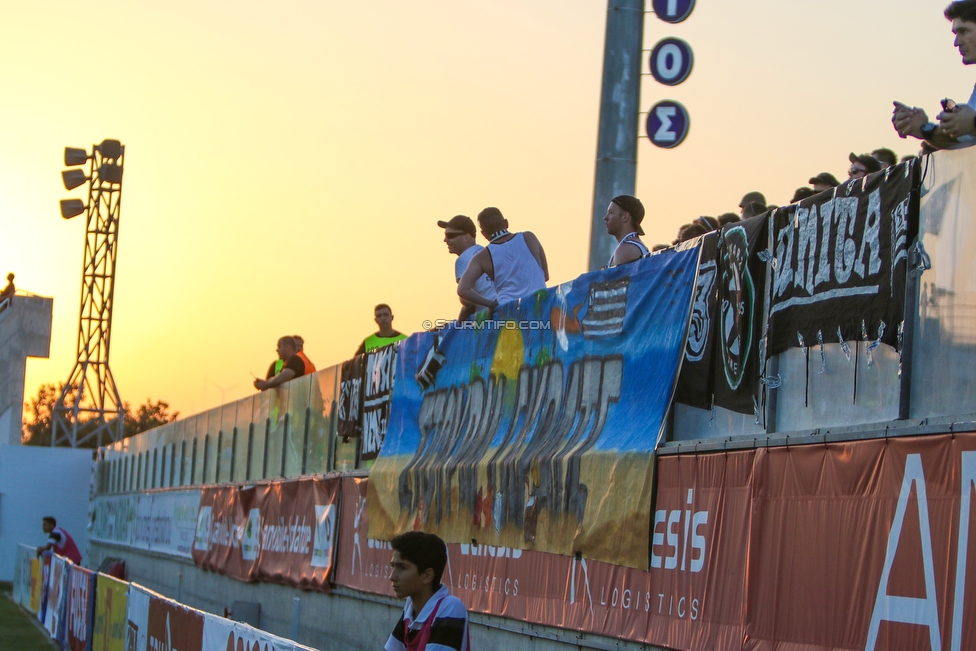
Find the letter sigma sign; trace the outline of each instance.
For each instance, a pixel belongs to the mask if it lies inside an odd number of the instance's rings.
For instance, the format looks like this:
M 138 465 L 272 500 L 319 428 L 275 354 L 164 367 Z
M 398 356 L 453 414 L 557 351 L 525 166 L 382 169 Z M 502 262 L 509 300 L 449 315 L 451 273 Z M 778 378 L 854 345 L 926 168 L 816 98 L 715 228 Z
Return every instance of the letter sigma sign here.
M 682 22 L 689 17 L 695 5 L 695 0 L 653 0 L 652 4 L 655 15 L 660 19 L 671 24 Z
M 646 125 L 647 136 L 654 145 L 663 148 L 672 148 L 678 146 L 686 138 L 690 124 L 690 119 L 686 110 L 680 103 L 670 100 L 664 100 L 654 105 L 649 112 Z
M 680 84 L 689 76 L 693 66 L 693 53 L 691 48 L 685 41 L 675 38 L 666 38 L 659 41 L 652 50 L 650 57 L 650 68 L 655 80 L 664 85 L 673 86 Z

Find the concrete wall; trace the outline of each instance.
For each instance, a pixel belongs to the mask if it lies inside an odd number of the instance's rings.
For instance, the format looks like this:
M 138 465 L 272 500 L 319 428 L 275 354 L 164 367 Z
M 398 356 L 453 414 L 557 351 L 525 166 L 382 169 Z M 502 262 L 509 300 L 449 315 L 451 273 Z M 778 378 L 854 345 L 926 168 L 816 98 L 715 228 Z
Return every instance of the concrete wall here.
M 27 357 L 49 357 L 53 309 L 53 299 L 41 297 L 16 295 L 0 303 L 0 444 L 20 445 L 22 433 L 22 417 L 24 398 L 24 387 Z
M 267 631 L 325 651 L 358 651 L 382 648 L 400 615 L 403 603 L 395 599 L 339 588 L 331 594 L 304 592 L 293 588 L 263 583 L 248 584 L 217 574 L 200 570 L 189 560 L 100 543 L 91 543 L 91 565 L 107 557 L 125 558 L 127 566 L 128 579 L 196 608 L 221 615 L 235 600 L 261 603 L 259 627 Z M 471 614 L 471 647 L 477 651 L 567 651 L 574 649 L 629 650 L 658 648 L 501 618 Z M 292 636 L 294 602 L 299 599 L 298 636 Z
M 41 518 L 50 515 L 73 537 L 82 553 L 84 565 L 89 565 L 85 552 L 88 542 L 89 500 L 93 450 L 41 447 L 0 444 L 0 581 L 12 581 L 16 546 L 19 542 L 37 547 L 47 541 L 41 527 Z

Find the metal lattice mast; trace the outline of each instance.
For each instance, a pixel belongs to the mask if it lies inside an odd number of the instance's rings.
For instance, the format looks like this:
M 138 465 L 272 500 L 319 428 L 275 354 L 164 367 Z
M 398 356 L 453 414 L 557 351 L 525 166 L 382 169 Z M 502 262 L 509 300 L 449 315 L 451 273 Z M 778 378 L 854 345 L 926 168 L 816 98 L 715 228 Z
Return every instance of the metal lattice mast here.
M 63 173 L 65 185 L 69 190 L 87 181 L 89 193 L 87 205 L 78 200 L 61 201 L 62 216 L 67 220 L 84 212 L 86 216 L 86 233 L 76 363 L 55 405 L 52 427 L 52 446 L 67 443 L 72 447 L 82 446 L 93 439 L 98 445 L 122 439 L 125 411 L 109 364 L 123 165 L 124 148 L 118 141 L 108 140 L 92 147 L 91 155 L 80 149 L 65 148 L 65 165 L 89 165 L 88 176 L 81 170 L 70 170 Z

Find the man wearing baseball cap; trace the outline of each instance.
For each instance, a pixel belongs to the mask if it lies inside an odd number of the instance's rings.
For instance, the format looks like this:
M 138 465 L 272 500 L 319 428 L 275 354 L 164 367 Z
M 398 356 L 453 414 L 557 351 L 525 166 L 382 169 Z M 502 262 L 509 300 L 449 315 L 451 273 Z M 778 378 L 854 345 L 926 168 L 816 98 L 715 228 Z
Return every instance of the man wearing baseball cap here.
M 852 152 L 849 156 L 849 161 L 852 163 L 848 173 L 851 180 L 863 178 L 869 174 L 880 171 L 883 168 L 881 162 L 869 154 L 858 155 Z
M 809 179 L 808 183 L 810 183 L 814 191 L 818 193 L 838 186 L 840 184 L 836 177 L 828 172 L 821 172 L 821 173 Z
M 746 212 L 750 210 L 754 214 L 758 214 L 765 212 L 766 200 L 764 194 L 758 191 L 752 191 L 745 194 L 739 202 L 740 214 L 743 219 L 747 218 Z M 751 204 L 758 204 L 758 206 L 754 206 L 750 209 Z M 763 210 L 758 210 L 760 205 Z
M 444 230 L 444 241 L 447 245 L 449 252 L 457 256 L 455 263 L 455 276 L 458 283 L 473 257 L 484 248 L 475 242 L 476 229 L 472 219 L 463 215 L 457 215 L 447 221 L 438 221 L 437 225 Z M 497 298 L 493 282 L 486 274 L 482 274 L 475 284 L 475 290 L 480 294 L 493 301 Z M 458 318 L 464 320 L 470 318 L 476 310 L 476 305 L 461 299 L 462 308 Z
M 614 236 L 618 243 L 606 267 L 610 268 L 635 261 L 649 254 L 649 250 L 639 237 L 644 234 L 641 223 L 645 213 L 642 203 L 635 197 L 628 195 L 619 195 L 611 200 L 604 221 L 608 234 Z

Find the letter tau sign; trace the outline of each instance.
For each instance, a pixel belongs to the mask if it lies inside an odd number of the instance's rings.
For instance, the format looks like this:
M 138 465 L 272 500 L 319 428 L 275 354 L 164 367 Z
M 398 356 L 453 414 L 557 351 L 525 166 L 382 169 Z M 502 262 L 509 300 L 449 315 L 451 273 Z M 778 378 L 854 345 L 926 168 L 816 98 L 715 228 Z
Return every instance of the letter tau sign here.
M 659 41 L 652 50 L 650 57 L 650 69 L 655 80 L 664 85 L 673 86 L 680 84 L 687 79 L 693 68 L 693 53 L 691 48 L 685 40 L 674 38 L 666 38 Z
M 646 132 L 648 137 L 653 144 L 662 148 L 673 148 L 682 143 L 687 136 L 690 124 L 690 118 L 686 109 L 678 102 L 671 100 L 664 100 L 654 105 L 649 112 L 646 124 Z
M 668 23 L 672 24 L 681 22 L 688 18 L 695 6 L 695 0 L 653 0 L 652 4 L 655 15 L 660 19 Z

